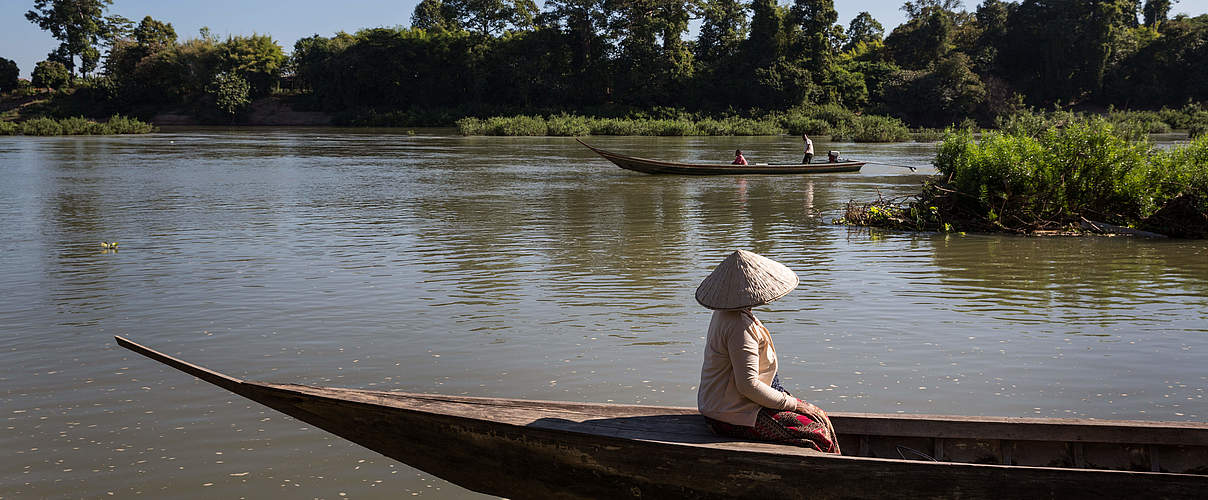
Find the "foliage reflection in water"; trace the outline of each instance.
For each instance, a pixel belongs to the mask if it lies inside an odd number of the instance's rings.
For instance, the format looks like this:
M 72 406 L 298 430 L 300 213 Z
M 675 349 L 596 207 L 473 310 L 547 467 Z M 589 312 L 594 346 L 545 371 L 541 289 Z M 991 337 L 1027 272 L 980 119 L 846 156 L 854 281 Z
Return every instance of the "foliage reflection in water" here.
M 1208 417 L 1201 354 L 1208 346 L 1208 245 L 1199 242 L 890 233 L 830 225 L 847 200 L 912 194 L 923 177 L 871 164 L 858 174 L 702 178 L 640 175 L 619 170 L 567 138 L 463 138 L 441 130 L 408 135 L 382 130 L 184 129 L 137 137 L 0 138 L 1 281 L 7 285 L 0 316 L 6 334 L 0 382 L 7 419 L 0 482 L 15 497 L 170 495 L 184 497 L 287 495 L 393 497 L 403 492 L 451 499 L 472 494 L 125 353 L 109 340 L 115 333 L 248 379 L 406 391 L 608 402 L 693 406 L 707 313 L 691 296 L 698 281 L 733 248 L 746 248 L 786 262 L 803 280 L 798 290 L 758 312 L 776 336 L 786 387 L 829 410 L 1204 421 Z M 599 138 L 599 147 L 642 156 L 690 161 L 723 158 L 739 147 L 755 162 L 799 157 L 796 137 Z M 932 144 L 823 144 L 863 160 L 926 166 Z M 101 242 L 120 241 L 120 252 L 102 252 Z

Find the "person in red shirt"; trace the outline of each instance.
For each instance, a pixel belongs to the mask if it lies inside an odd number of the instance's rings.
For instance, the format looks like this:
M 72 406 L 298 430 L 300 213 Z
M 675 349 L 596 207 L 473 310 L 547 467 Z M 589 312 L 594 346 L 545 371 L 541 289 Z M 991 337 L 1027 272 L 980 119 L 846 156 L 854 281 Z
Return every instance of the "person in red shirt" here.
M 732 164 L 735 165 L 748 165 L 747 161 L 744 157 L 741 150 L 736 150 L 735 154 L 736 156 Z

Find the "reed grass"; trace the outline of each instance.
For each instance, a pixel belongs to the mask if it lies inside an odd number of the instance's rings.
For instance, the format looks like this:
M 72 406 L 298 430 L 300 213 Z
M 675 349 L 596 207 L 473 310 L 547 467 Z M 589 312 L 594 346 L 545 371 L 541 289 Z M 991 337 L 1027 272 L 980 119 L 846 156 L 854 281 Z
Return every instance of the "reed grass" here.
M 912 139 L 917 142 L 937 142 L 944 138 L 945 132 L 938 129 L 931 129 L 923 128 L 910 132 Z
M 155 132 L 156 128 L 153 125 L 139 120 L 121 115 L 113 115 L 104 125 L 103 134 L 143 134 Z
M 866 143 L 875 142 L 902 142 L 910 140 L 911 136 L 908 127 L 899 119 L 876 115 L 863 115 L 855 117 L 850 125 L 841 126 L 832 132 L 832 140 L 839 141 L 862 142 Z
M 774 120 L 746 118 L 732 116 L 720 118 L 693 118 L 689 117 L 669 118 L 602 118 L 563 114 L 545 117 L 537 115 L 498 116 L 486 118 L 466 117 L 455 122 L 459 133 L 463 135 L 539 136 L 623 135 L 642 136 L 731 136 L 780 135 L 786 132 Z
M 752 117 L 732 115 L 717 117 L 706 117 L 663 109 L 644 112 L 621 118 L 614 117 L 606 118 L 565 114 L 496 116 L 486 118 L 468 117 L 455 121 L 458 132 L 463 135 L 541 136 L 625 135 L 632 136 L 755 136 L 793 134 L 827 135 L 833 130 L 847 130 L 849 140 L 860 142 L 888 142 L 910 140 L 909 132 L 898 119 L 880 116 L 857 116 L 836 106 L 824 106 L 817 109 L 798 109 Z
M 1188 136 L 1191 138 L 1196 138 L 1205 136 L 1208 132 L 1208 122 L 1201 123 L 1196 123 L 1189 126 L 1188 131 Z
M 63 128 L 58 121 L 50 118 L 41 117 L 28 120 L 20 123 L 19 130 L 22 135 L 39 136 L 55 136 L 63 134 Z
M 143 134 L 153 132 L 155 127 L 139 120 L 119 115 L 113 115 L 107 122 L 99 122 L 82 117 L 71 117 L 60 119 L 44 117 L 33 118 L 20 123 L 10 122 L 0 122 L 0 135 L 56 136 L 61 135 L 102 135 Z

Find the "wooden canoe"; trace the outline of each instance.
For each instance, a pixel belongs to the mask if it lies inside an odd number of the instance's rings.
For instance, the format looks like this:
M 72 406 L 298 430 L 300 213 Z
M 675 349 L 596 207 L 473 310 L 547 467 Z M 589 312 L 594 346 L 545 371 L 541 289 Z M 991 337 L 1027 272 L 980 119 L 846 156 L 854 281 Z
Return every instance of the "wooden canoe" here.
M 727 164 L 700 164 L 669 162 L 628 156 L 596 148 L 576 139 L 579 143 L 623 169 L 652 174 L 720 175 L 751 174 L 802 174 L 848 172 L 858 172 L 867 162 L 848 161 L 828 163 L 790 164 L 735 165 Z
M 165 355 L 117 336 L 117 344 L 473 491 L 512 498 L 1089 498 L 1198 498 L 1208 490 L 1208 424 L 1195 423 L 834 413 L 831 417 L 845 455 L 829 455 L 798 447 L 731 440 L 712 435 L 694 408 L 540 401 L 374 391 L 244 381 Z M 921 459 L 923 453 L 941 461 Z

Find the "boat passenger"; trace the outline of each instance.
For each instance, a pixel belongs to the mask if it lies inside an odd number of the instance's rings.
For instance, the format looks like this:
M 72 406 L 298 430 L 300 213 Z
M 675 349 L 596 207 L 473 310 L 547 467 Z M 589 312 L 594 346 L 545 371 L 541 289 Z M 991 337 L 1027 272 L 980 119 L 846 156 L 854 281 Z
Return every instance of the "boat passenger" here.
M 804 142 L 804 156 L 802 162 L 803 164 L 807 164 L 811 163 L 814 155 L 814 145 L 812 141 L 808 136 L 809 135 L 803 133 L 802 138 Z
M 747 161 L 744 157 L 740 149 L 735 151 L 735 158 L 732 163 L 734 165 L 748 165 Z
M 701 305 L 714 310 L 707 335 L 698 394 L 698 408 L 713 432 L 725 436 L 795 445 L 830 453 L 840 453 L 835 433 L 826 413 L 816 406 L 794 397 L 780 385 L 776 351 L 769 331 L 753 314 L 750 308 L 776 301 L 795 288 L 799 281 L 797 275 L 783 264 L 751 252 L 737 250 L 718 265 L 696 290 L 695 297 Z

